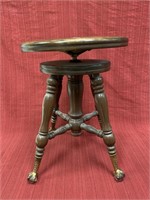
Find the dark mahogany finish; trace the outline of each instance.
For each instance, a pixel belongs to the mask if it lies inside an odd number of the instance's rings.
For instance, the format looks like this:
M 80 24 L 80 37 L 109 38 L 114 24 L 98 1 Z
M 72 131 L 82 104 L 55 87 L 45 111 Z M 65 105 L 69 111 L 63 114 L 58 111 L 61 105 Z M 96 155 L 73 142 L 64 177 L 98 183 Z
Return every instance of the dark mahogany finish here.
M 38 171 L 45 147 L 47 144 L 49 139 L 51 139 L 70 130 L 73 136 L 79 136 L 83 130 L 102 138 L 104 142 L 107 147 L 108 151 L 114 170 L 114 176 L 117 181 L 122 181 L 125 175 L 123 171 L 119 169 L 116 154 L 115 143 L 115 139 L 109 119 L 107 98 L 105 92 L 104 93 L 103 79 L 100 73 L 110 70 L 110 62 L 107 60 L 78 60 L 77 56 L 87 50 L 95 49 L 100 48 L 111 48 L 116 47 L 127 46 L 128 42 L 128 39 L 123 37 L 93 37 L 89 38 L 75 38 L 55 40 L 41 41 L 25 43 L 21 46 L 23 51 L 61 51 L 71 55 L 73 60 L 52 61 L 46 62 L 41 63 L 41 67 L 40 69 L 43 73 L 50 74 L 50 76 L 47 81 L 47 88 L 46 93 L 43 100 L 41 126 L 40 124 L 39 132 L 36 138 L 36 149 L 35 156 L 34 167 L 31 173 L 29 173 L 28 179 L 31 184 L 37 182 L 38 175 Z M 89 75 L 91 82 L 91 88 L 93 96 L 95 103 L 95 110 L 91 113 L 89 113 L 83 116 L 82 109 L 83 83 L 83 75 L 87 75 L 85 74 Z M 61 94 L 62 84 L 62 79 L 65 74 L 68 78 L 68 93 L 70 105 L 70 109 L 68 114 L 64 113 L 59 110 L 59 99 Z M 101 129 L 97 129 L 91 125 L 87 125 L 85 122 L 95 116 L 97 116 Z M 66 125 L 64 125 L 56 129 L 55 130 L 55 125 L 57 116 L 61 117 L 62 119 L 66 121 Z M 51 126 L 49 129 L 49 123 L 51 119 Z
M 73 60 L 76 60 L 77 56 L 84 52 L 88 50 L 94 49 L 105 48 L 113 48 L 127 46 L 128 44 L 128 38 L 124 37 L 100 37 L 96 36 L 98 37 L 79 37 L 60 39 L 46 40 L 27 42 L 23 43 L 21 47 L 23 52 L 33 52 L 52 51 L 57 51 L 64 52 L 72 56 Z

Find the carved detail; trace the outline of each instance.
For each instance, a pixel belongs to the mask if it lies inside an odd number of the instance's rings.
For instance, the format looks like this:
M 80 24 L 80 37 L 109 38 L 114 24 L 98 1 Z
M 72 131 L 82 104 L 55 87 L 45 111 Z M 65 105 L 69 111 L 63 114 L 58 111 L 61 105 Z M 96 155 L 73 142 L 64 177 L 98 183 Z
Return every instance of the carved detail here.
M 89 113 L 83 116 L 83 121 L 87 121 L 93 117 L 98 115 L 98 112 L 96 111 L 91 112 L 93 113 Z
M 125 176 L 124 172 L 120 169 L 116 169 L 118 170 L 114 171 L 114 176 L 115 180 L 119 182 L 122 181 L 123 181 L 123 180 Z
M 111 130 L 111 126 L 109 122 L 108 107 L 107 99 L 105 94 L 104 91 L 103 82 L 103 78 L 97 74 L 93 74 L 95 75 L 91 75 L 91 84 L 95 101 L 96 110 L 97 110 L 99 115 L 98 119 L 100 120 L 100 125 L 102 126 L 102 130 L 105 131 Z
M 96 129 L 96 128 L 90 125 L 88 125 L 84 123 L 83 122 L 80 126 L 80 127 L 90 133 L 95 134 L 100 137 L 103 137 L 103 131 L 101 130 Z
M 57 119 L 57 115 L 55 113 L 55 108 L 54 108 L 52 113 L 51 120 L 51 128 L 50 126 L 49 131 L 55 130 L 56 121 Z
M 39 132 L 36 138 L 36 144 L 38 148 L 39 146 L 39 150 L 41 148 L 44 148 L 46 145 L 48 141 L 47 138 L 47 133 L 45 133 Z
M 51 129 L 50 127 L 49 131 L 55 130 L 55 126 L 57 118 L 57 114 L 56 116 L 55 111 L 59 109 L 59 99 L 61 94 L 62 88 L 62 80 L 63 76 L 59 75 L 57 77 L 56 75 L 57 81 L 58 85 L 57 83 L 56 99 L 54 106 L 53 113 L 52 111 L 51 124 Z
M 92 91 L 93 95 L 98 94 L 104 92 L 103 79 L 100 75 L 99 77 L 99 74 L 94 74 L 89 77 L 91 77 L 91 81 Z
M 92 91 L 95 101 L 96 110 L 83 116 L 82 115 L 82 101 L 83 89 L 82 76 L 75 76 L 77 75 L 68 76 L 68 91 L 70 102 L 70 110 L 68 114 L 62 112 L 58 110 L 58 103 L 61 91 L 60 88 L 58 92 L 58 88 L 61 84 L 60 78 L 56 76 L 52 76 L 48 79 L 47 84 L 47 88 L 46 93 L 44 97 L 42 111 L 42 117 L 40 129 L 38 134 L 36 138 L 36 149 L 34 167 L 33 172 L 29 173 L 28 180 L 29 182 L 34 183 L 38 180 L 38 171 L 42 157 L 43 157 L 45 147 L 48 142 L 48 139 L 51 139 L 58 135 L 62 134 L 69 130 L 71 130 L 74 136 L 80 135 L 82 129 L 87 131 L 100 137 L 103 138 L 105 144 L 106 144 L 114 169 L 114 176 L 115 180 L 119 181 L 123 180 L 124 176 L 124 172 L 118 168 L 115 145 L 115 138 L 110 125 L 108 113 L 108 107 L 107 100 L 106 96 L 104 92 L 103 81 L 102 77 L 96 74 L 90 76 L 91 78 L 91 85 Z M 99 130 L 94 127 L 90 125 L 85 124 L 84 122 L 90 119 L 95 116 L 97 116 L 101 126 L 102 130 L 100 128 Z M 69 123 L 60 127 L 55 130 L 55 124 L 57 116 L 61 117 L 64 120 Z M 51 118 L 52 128 L 48 133 L 48 128 L 50 119 Z
M 58 135 L 62 134 L 71 129 L 72 125 L 71 124 L 67 124 L 65 125 L 60 127 L 55 130 L 48 133 L 48 139 L 51 139 Z
M 111 147 L 115 144 L 115 138 L 113 133 L 111 132 L 113 131 L 104 131 L 104 135 L 103 138 L 105 143 L 109 149 L 111 152 Z M 110 148 L 109 148 L 109 147 L 110 147 Z
M 42 115 L 41 124 L 39 130 L 39 132 L 36 138 L 36 146 L 35 158 L 34 167 L 33 171 L 29 174 L 28 179 L 28 181 L 33 183 L 37 181 L 37 176 L 39 167 L 42 157 L 43 156 L 45 147 L 48 141 L 48 136 L 47 138 L 48 132 L 49 122 L 51 117 L 54 105 L 56 105 L 56 98 L 57 84 L 57 80 L 56 76 L 51 76 L 47 81 L 47 88 L 46 93 L 43 100 L 42 111 Z
M 41 159 L 35 157 L 34 166 L 34 168 L 32 172 L 30 172 L 27 179 L 29 183 L 36 183 L 38 179 L 38 175 L 37 171 L 38 171 L 40 165 Z
M 29 182 L 29 183 L 33 183 L 32 184 L 37 182 L 38 178 L 38 174 L 34 172 L 30 172 L 27 179 Z
M 124 175 L 123 171 L 118 168 L 117 158 L 116 155 L 115 142 L 115 138 L 113 133 L 111 127 L 109 120 L 108 109 L 108 105 L 106 96 L 104 92 L 103 79 L 102 77 L 97 74 L 95 74 L 90 76 L 91 80 L 91 82 L 92 92 L 95 99 L 95 102 L 96 108 L 98 112 L 98 119 L 103 131 L 103 139 L 105 144 L 106 144 L 112 163 L 114 170 L 114 174 L 115 180 L 119 181 L 123 180 Z
M 108 132 L 103 132 L 103 139 L 105 143 L 107 146 L 108 152 L 110 156 L 111 161 L 114 169 L 114 177 L 116 181 L 122 181 L 125 175 L 123 171 L 120 168 L 119 170 L 117 159 L 115 144 L 115 138 L 113 133 L 111 132 L 113 131 L 106 131 Z
M 54 113 L 57 115 L 63 119 L 63 120 L 68 121 L 70 120 L 70 116 L 69 115 L 58 110 Z

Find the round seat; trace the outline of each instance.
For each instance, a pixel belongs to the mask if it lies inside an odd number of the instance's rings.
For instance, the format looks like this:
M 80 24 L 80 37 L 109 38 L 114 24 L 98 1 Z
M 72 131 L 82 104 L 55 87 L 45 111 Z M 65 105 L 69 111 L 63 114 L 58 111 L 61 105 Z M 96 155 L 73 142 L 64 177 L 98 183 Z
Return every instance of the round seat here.
M 72 37 L 74 38 L 56 39 L 50 40 L 46 40 L 27 42 L 23 43 L 21 46 L 22 51 L 27 52 L 34 52 L 53 51 L 59 51 L 64 52 L 70 55 L 75 59 L 80 54 L 88 50 L 94 49 L 105 48 L 113 48 L 127 46 L 128 44 L 128 38 L 124 37 Z
M 110 61 L 106 60 L 94 60 L 90 59 L 88 60 L 77 60 L 76 62 L 74 61 L 65 60 L 53 61 L 44 62 L 40 64 L 40 69 L 43 73 L 57 75 L 79 75 L 90 74 L 101 73 L 109 70 L 110 68 Z

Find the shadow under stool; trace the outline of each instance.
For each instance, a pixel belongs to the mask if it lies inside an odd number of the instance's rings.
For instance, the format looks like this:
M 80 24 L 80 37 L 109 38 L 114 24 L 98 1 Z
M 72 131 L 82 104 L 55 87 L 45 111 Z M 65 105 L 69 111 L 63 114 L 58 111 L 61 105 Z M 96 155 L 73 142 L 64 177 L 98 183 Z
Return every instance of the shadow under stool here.
M 115 142 L 115 138 L 109 121 L 108 106 L 106 95 L 104 91 L 102 73 L 108 71 L 110 68 L 110 61 L 106 60 L 90 59 L 85 59 L 81 60 L 77 57 L 82 53 L 88 50 L 104 48 L 111 48 L 127 46 L 128 44 L 128 39 L 124 37 L 78 37 L 72 38 L 28 42 L 21 44 L 22 51 L 27 52 L 59 51 L 69 54 L 72 58 L 71 60 L 60 60 L 44 62 L 40 64 L 40 71 L 51 76 L 47 80 L 47 86 L 46 93 L 43 100 L 41 122 L 38 134 L 36 137 L 36 148 L 34 166 L 32 172 L 29 173 L 28 180 L 31 184 L 37 182 L 38 176 L 38 171 L 43 155 L 45 147 L 50 139 L 51 139 L 70 130 L 73 136 L 79 136 L 82 129 L 90 133 L 94 134 L 103 139 L 103 140 L 106 145 L 114 170 L 114 177 L 116 181 L 122 181 L 125 175 L 123 171 L 118 166 L 116 155 Z M 92 92 L 95 105 L 95 109 L 93 112 L 83 115 L 82 110 L 83 82 L 83 75 L 88 75 L 90 79 Z M 68 113 L 64 113 L 59 110 L 59 100 L 62 88 L 62 79 L 65 74 L 68 79 L 68 92 L 70 108 Z M 87 125 L 85 122 L 95 116 L 97 116 L 101 129 L 97 129 L 91 125 Z M 66 124 L 56 129 L 55 126 L 57 116 L 66 121 Z M 49 128 L 49 123 L 51 119 L 51 128 Z

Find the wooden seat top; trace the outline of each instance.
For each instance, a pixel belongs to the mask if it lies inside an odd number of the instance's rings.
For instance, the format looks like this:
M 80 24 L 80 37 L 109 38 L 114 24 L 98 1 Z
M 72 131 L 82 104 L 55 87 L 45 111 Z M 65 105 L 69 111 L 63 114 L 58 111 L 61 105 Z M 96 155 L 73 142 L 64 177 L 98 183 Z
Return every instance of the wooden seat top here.
M 124 37 L 120 37 L 116 36 L 118 37 L 77 37 L 61 39 L 45 40 L 38 41 L 26 42 L 21 45 L 21 48 L 23 52 L 34 52 L 53 51 L 59 51 L 64 52 L 71 55 L 71 56 L 75 54 L 79 55 L 85 51 L 93 49 L 106 48 L 111 48 L 127 46 L 128 44 L 128 38 Z

